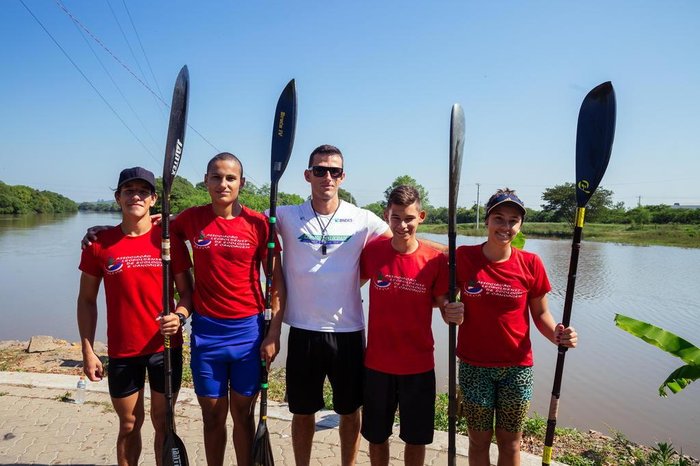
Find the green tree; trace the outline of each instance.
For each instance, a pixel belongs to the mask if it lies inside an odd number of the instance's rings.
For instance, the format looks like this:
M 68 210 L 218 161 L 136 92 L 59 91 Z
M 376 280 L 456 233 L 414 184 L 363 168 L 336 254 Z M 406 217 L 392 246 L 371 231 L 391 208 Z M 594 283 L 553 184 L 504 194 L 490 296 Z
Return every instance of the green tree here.
M 551 221 L 558 222 L 567 222 L 573 225 L 577 208 L 575 193 L 575 184 L 570 182 L 561 185 L 557 185 L 544 191 L 542 198 L 546 203 L 541 205 L 544 213 L 550 215 Z M 609 209 L 613 208 L 613 203 L 612 199 L 613 191 L 599 187 L 591 197 L 586 208 L 586 220 L 590 222 L 598 221 L 605 213 Z
M 404 185 L 412 186 L 416 188 L 420 196 L 423 208 L 427 211 L 430 206 L 428 194 L 427 190 L 413 178 L 407 175 L 403 175 L 396 178 L 390 186 L 384 191 L 384 195 L 383 206 L 386 206 L 390 194 L 393 189 L 399 186 Z
M 365 209 L 369 210 L 378 216 L 383 219 L 384 217 L 384 212 L 385 204 L 384 206 L 382 202 L 375 202 L 362 207 Z
M 79 209 L 77 203 L 59 194 L 49 191 L 40 191 L 30 187 L 21 185 L 17 185 L 13 186 L 0 182 L 0 214 L 19 214 L 42 213 L 60 213 L 75 212 Z
M 626 213 L 627 217 L 633 225 L 642 225 L 650 223 L 652 219 L 652 215 L 650 211 L 645 207 L 640 206 L 630 210 Z
M 355 199 L 350 192 L 342 188 L 339 188 L 338 193 L 339 198 L 344 201 L 348 202 L 352 204 L 357 205 L 357 203 Z

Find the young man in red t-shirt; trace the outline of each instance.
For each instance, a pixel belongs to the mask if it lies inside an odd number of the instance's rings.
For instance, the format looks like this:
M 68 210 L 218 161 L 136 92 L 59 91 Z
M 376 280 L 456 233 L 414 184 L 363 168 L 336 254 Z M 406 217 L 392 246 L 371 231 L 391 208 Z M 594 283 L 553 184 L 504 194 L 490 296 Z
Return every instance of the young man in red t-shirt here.
M 434 342 L 431 328 L 433 307 L 439 306 L 445 323 L 462 323 L 463 307 L 461 303 L 447 303 L 448 272 L 446 255 L 420 242 L 416 237 L 417 227 L 425 218 L 418 191 L 412 186 L 399 186 L 391 192 L 385 214 L 393 234 L 393 238 L 379 238 L 365 246 L 361 258 L 361 279 L 370 281 L 370 293 L 368 337 L 365 359 L 365 379 L 361 434 L 370 442 L 370 458 L 372 466 L 389 464 L 389 452 L 388 439 L 391 434 L 396 408 L 400 410 L 400 438 L 406 443 L 404 457 L 405 465 L 424 465 L 425 445 L 433 442 L 435 389 L 434 354 Z
M 272 311 L 273 317 L 267 337 L 263 340 L 264 300 L 259 269 L 266 265 L 268 230 L 268 221 L 265 216 L 240 204 L 238 195 L 245 184 L 242 163 L 232 153 L 220 153 L 209 161 L 204 181 L 211 199 L 211 204 L 185 209 L 171 224 L 174 243 L 189 242 L 193 250 L 195 283 L 193 305 L 195 310 L 192 321 L 191 362 L 194 386 L 203 415 L 205 450 L 208 466 L 223 465 L 227 439 L 226 421 L 230 410 L 233 421 L 233 441 L 238 465 L 245 466 L 251 463 L 251 452 L 255 431 L 253 411 L 260 384 L 261 358 L 265 359 L 268 367 L 278 352 L 281 331 L 284 285 L 277 248 L 273 269 Z
M 83 371 L 91 381 L 100 380 L 104 375 L 103 363 L 93 350 L 97 319 L 97 298 L 100 285 L 104 280 L 107 313 L 108 373 L 109 390 L 114 408 L 119 418 L 119 430 L 116 449 L 119 466 L 137 465 L 141 451 L 141 428 L 144 421 L 144 384 L 147 371 L 151 393 L 151 417 L 155 432 L 154 446 L 156 462 L 160 465 L 166 430 L 165 418 L 167 403 L 164 393 L 163 334 L 171 336 L 174 401 L 180 388 L 182 369 L 182 338 L 181 325 L 190 313 L 192 285 L 190 256 L 186 248 L 173 246 L 171 267 L 180 298 L 174 313 L 166 318 L 161 317 L 163 299 L 161 244 L 161 228 L 152 224 L 149 210 L 157 200 L 154 175 L 140 166 L 122 170 L 114 197 L 122 212 L 122 224 L 99 232 L 95 241 L 83 250 L 79 268 L 82 272 L 77 307 L 77 316 L 83 355 Z

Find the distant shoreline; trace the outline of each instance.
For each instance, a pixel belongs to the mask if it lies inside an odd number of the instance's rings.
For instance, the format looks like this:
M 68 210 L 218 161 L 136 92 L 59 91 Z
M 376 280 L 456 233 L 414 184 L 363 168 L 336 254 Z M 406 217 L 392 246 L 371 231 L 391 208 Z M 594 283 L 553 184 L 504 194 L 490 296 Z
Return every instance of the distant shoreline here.
M 686 224 L 643 225 L 639 226 L 624 224 L 592 224 L 585 224 L 583 230 L 583 241 L 606 242 L 640 246 L 662 246 L 688 248 L 700 248 L 700 225 Z M 526 238 L 549 239 L 572 239 L 572 227 L 566 223 L 544 223 L 530 222 L 526 220 L 523 224 L 522 231 Z M 458 224 L 457 229 L 457 234 L 467 236 L 486 237 L 488 233 L 482 223 L 478 229 L 472 224 Z M 447 234 L 449 227 L 445 224 L 422 224 L 418 233 Z

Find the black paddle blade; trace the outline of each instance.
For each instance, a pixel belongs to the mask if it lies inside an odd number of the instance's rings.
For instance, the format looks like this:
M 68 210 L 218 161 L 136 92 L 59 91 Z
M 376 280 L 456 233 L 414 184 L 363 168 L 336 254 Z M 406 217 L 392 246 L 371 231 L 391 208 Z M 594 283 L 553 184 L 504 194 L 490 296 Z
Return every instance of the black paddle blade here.
M 278 182 L 286 168 L 288 162 L 291 155 L 294 142 L 296 124 L 297 108 L 297 104 L 295 84 L 295 80 L 293 78 L 287 85 L 281 94 L 277 104 L 273 126 L 273 133 L 271 151 L 271 182 L 274 183 Z
M 186 450 L 183 442 L 171 429 L 166 435 L 166 437 L 163 448 L 163 466 L 189 466 L 189 463 Z
M 265 421 L 261 419 L 258 425 L 254 440 L 252 454 L 253 466 L 274 466 L 274 458 L 272 452 L 269 435 Z
M 578 121 L 576 145 L 576 193 L 577 207 L 584 208 L 599 185 L 606 170 L 611 154 L 615 130 L 616 114 L 616 106 L 615 93 L 611 82 L 606 82 L 597 86 L 588 93 L 584 99 L 580 109 Z
M 183 149 L 187 117 L 189 86 L 189 75 L 187 66 L 185 64 L 180 71 L 176 80 L 172 100 L 168 133 L 167 137 L 163 171 L 163 182 L 164 196 L 169 194 L 171 186 L 177 172 L 182 154 Z
M 461 167 L 463 151 L 465 130 L 465 119 L 462 107 L 458 104 L 454 104 L 451 113 L 450 141 L 449 164 L 449 219 L 452 226 L 456 225 L 456 219 L 457 201 L 459 189 Z

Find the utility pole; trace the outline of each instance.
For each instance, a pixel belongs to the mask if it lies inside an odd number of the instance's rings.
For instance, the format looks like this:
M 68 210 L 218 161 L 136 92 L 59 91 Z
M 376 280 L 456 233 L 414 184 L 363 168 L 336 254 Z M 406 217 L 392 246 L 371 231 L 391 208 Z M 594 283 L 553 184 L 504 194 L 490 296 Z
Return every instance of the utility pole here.
M 479 199 L 480 183 L 476 183 L 477 189 L 476 211 L 476 227 L 477 231 L 479 227 L 479 210 L 480 208 Z
M 638 207 L 641 207 L 641 196 L 642 195 L 638 196 Z

